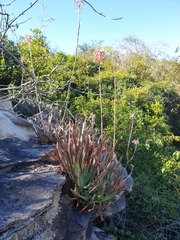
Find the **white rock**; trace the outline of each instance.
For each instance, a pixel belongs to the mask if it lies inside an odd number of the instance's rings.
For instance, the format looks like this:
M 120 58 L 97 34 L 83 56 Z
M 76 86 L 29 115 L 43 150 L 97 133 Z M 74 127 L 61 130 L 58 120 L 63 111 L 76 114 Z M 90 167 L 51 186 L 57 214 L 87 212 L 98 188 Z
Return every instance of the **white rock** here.
M 11 101 L 7 101 L 1 100 L 0 105 L 0 139 L 15 137 L 21 140 L 27 141 L 31 138 L 36 137 L 36 135 L 29 123 L 27 123 L 21 119 L 13 112 L 12 105 Z

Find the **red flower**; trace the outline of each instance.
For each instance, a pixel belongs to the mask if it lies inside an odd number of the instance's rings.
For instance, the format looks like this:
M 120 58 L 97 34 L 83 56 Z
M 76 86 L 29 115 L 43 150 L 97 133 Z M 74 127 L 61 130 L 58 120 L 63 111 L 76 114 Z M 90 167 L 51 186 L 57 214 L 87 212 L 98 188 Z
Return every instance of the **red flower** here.
M 101 63 L 105 60 L 106 55 L 103 49 L 96 49 L 93 54 L 94 56 L 94 62 Z
M 25 61 L 23 56 L 20 57 L 20 61 L 23 65 Z
M 138 145 L 139 144 L 139 140 L 137 139 L 136 139 L 132 141 L 135 145 Z
M 133 112 L 130 116 L 131 119 L 135 119 L 136 117 L 134 113 Z
M 73 4 L 77 3 L 78 4 L 84 3 L 83 0 L 73 0 Z
M 27 34 L 24 36 L 25 41 L 28 43 L 30 43 L 32 40 L 32 36 Z

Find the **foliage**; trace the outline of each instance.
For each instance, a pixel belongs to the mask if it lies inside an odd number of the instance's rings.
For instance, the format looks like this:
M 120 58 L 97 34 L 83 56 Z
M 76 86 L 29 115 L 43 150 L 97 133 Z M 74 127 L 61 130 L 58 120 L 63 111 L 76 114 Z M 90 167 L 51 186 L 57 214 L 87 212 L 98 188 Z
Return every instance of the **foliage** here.
M 0 85 L 6 87 L 11 83 L 17 85 L 19 85 L 21 80 L 21 71 L 19 65 L 16 63 L 15 63 L 14 59 L 10 56 L 2 49 L 0 49 Z M 20 55 L 19 50 L 15 43 L 9 40 L 5 37 L 2 40 L 2 42 L 3 46 L 7 48 L 12 54 L 18 58 L 20 58 Z
M 32 36 L 30 35 L 25 35 L 19 42 L 18 46 L 21 52 L 21 57 L 23 58 L 23 62 L 28 68 L 36 77 L 39 77 L 43 75 L 48 74 L 50 70 L 48 66 L 48 63 L 50 56 L 49 48 L 47 43 L 46 42 L 46 38 L 44 37 L 39 29 L 36 29 L 32 30 Z
M 171 103 L 178 108 L 179 99 L 175 93 L 170 83 L 164 82 L 159 83 L 152 83 L 143 87 L 129 89 L 124 91 L 121 97 L 117 102 L 117 123 L 119 127 L 117 129 L 117 138 L 121 140 L 117 143 L 117 149 L 121 154 L 126 148 L 123 143 L 126 142 L 128 129 L 127 124 L 129 112 L 134 112 L 136 116 L 136 121 L 133 136 L 138 136 L 140 143 L 133 163 L 134 167 L 133 175 L 135 182 L 132 194 L 127 197 L 129 210 L 124 220 L 124 225 L 127 220 L 128 224 L 123 228 L 123 224 L 117 227 L 115 221 L 113 224 L 117 228 L 113 234 L 118 234 L 123 235 L 122 239 L 154 239 L 179 239 L 180 233 L 178 229 L 178 223 L 180 218 L 180 214 L 179 210 L 180 206 L 179 189 L 180 189 L 179 166 L 179 152 L 175 149 L 174 142 L 179 142 L 179 137 L 175 137 L 172 132 L 172 129 L 169 125 L 171 114 L 170 114 L 172 107 Z M 109 131 L 113 131 L 112 127 L 108 127 Z M 175 95 L 175 99 L 170 97 Z M 171 220 L 174 223 L 171 225 Z

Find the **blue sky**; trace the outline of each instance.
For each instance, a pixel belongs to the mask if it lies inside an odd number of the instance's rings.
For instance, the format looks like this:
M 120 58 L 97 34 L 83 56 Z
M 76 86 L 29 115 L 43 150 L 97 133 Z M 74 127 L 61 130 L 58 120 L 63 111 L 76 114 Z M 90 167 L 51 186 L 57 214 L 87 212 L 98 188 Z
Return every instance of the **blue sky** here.
M 104 45 L 113 45 L 116 40 L 131 36 L 135 36 L 142 40 L 147 44 L 155 44 L 160 41 L 169 44 L 168 53 L 173 54 L 177 46 L 180 47 L 180 33 L 179 29 L 180 21 L 180 0 L 110 0 L 112 1 L 90 0 L 88 2 L 98 11 L 110 17 L 123 17 L 123 19 L 118 21 L 111 21 L 96 14 L 86 3 L 82 6 L 80 40 L 80 44 L 86 43 L 90 43 L 91 40 L 104 40 Z M 77 31 L 78 24 L 77 19 L 78 19 L 76 6 L 72 5 L 72 0 L 40 0 L 44 5 L 44 15 L 43 13 L 43 9 L 40 3 L 38 3 L 17 21 L 21 22 L 31 17 L 29 21 L 19 26 L 19 27 L 16 31 L 16 36 L 29 34 L 31 29 L 38 27 L 43 30 L 41 18 L 43 17 L 45 24 L 48 19 L 52 18 L 54 19 L 47 27 L 44 33 L 52 47 L 58 47 L 59 50 L 72 54 L 75 52 Z M 10 13 L 18 14 L 27 7 L 34 0 L 16 0 L 10 7 L 6 7 L 6 11 Z M 3 3 L 5 4 L 10 2 L 10 0 L 4 0 Z

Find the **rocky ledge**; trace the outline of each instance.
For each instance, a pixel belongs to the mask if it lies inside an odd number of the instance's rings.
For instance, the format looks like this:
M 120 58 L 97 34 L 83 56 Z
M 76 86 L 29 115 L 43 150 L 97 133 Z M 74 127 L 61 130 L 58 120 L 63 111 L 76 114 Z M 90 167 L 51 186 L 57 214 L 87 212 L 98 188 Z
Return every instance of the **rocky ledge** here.
M 84 211 L 80 214 L 80 209 L 77 208 L 67 193 L 68 180 L 59 172 L 59 166 L 47 160 L 43 155 L 43 151 L 47 151 L 53 146 L 48 146 L 38 145 L 35 140 L 35 135 L 30 125 L 19 119 L 12 110 L 10 102 L 1 102 L 0 105 L 0 240 L 96 240 L 100 239 L 109 240 L 114 238 L 99 229 L 93 227 L 93 221 L 97 216 L 96 212 L 89 213 L 88 211 Z M 108 216 L 119 211 L 125 207 L 125 198 L 123 193 L 121 197 L 114 204 L 109 207 L 108 211 L 104 212 L 104 216 Z M 130 189 L 133 184 L 132 176 L 128 176 L 125 168 L 121 168 L 121 176 L 125 183 L 126 190 Z
M 45 164 L 42 160 L 42 150 L 48 150 L 49 147 L 45 146 L 35 146 L 37 147 L 30 146 L 29 142 L 24 142 L 14 138 L 9 138 L 0 140 L 0 192 L 1 190 L 0 199 L 0 240 L 6 240 L 49 239 L 54 239 L 56 233 L 52 231 L 53 222 L 59 211 L 59 204 L 62 185 L 65 181 L 65 178 L 57 172 L 58 166 L 51 164 Z

